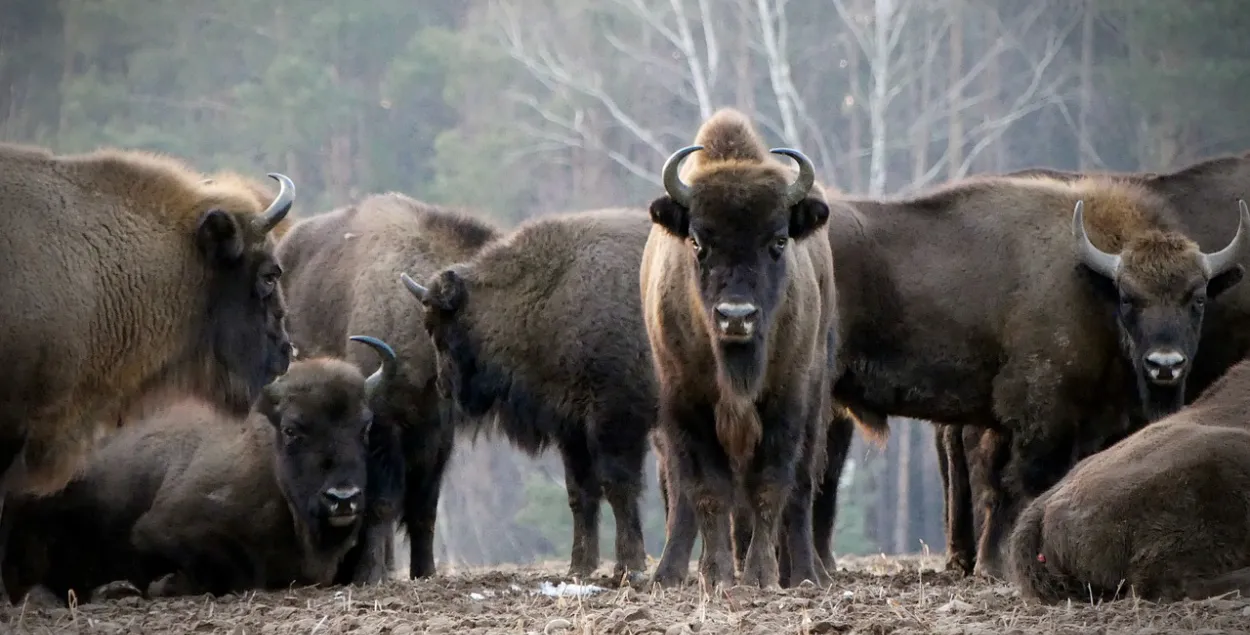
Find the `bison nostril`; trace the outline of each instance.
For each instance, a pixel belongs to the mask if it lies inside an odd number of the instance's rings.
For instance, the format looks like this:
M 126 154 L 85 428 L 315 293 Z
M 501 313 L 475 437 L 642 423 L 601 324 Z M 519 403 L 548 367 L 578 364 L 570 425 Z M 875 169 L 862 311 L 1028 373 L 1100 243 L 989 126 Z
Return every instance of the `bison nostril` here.
M 336 487 L 325 490 L 322 495 L 326 502 L 334 506 L 342 505 L 350 503 L 353 507 L 362 492 L 359 487 L 352 486 L 350 487 Z
M 730 303 L 726 302 L 716 305 L 715 310 L 718 316 L 726 319 L 743 320 L 752 317 L 758 312 L 758 308 L 754 305 L 749 303 Z
M 1177 351 L 1171 350 L 1166 351 L 1153 351 L 1146 355 L 1144 360 L 1147 365 L 1155 369 L 1173 371 L 1183 367 L 1187 361 L 1186 356 Z

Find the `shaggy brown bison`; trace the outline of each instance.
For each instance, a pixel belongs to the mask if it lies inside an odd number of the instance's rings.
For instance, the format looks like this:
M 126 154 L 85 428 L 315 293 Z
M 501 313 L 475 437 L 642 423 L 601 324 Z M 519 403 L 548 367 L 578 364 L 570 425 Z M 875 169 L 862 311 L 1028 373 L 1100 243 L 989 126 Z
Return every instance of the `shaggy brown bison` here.
M 366 483 L 366 435 L 373 416 L 366 402 L 394 369 L 394 352 L 384 343 L 372 337 L 353 336 L 383 356 L 383 366 L 366 379 L 354 365 L 328 357 L 295 361 L 287 372 L 265 388 L 252 414 L 244 420 L 222 415 L 197 399 L 179 402 L 150 418 L 125 427 L 92 455 L 85 472 L 55 496 L 19 498 L 4 575 L 15 595 L 41 584 L 63 600 L 71 589 L 82 598 L 100 585 L 124 579 L 154 595 L 233 592 L 252 588 L 280 588 L 292 584 L 330 584 L 344 552 L 357 541 Z
M 503 434 L 531 456 L 554 444 L 564 460 L 570 508 L 574 521 L 570 574 L 587 576 L 599 563 L 598 525 L 601 502 L 606 497 L 617 523 L 615 576 L 638 579 L 646 569 L 639 503 L 648 435 L 655 422 L 656 388 L 638 299 L 637 272 L 651 223 L 644 209 L 610 209 L 545 216 L 527 221 L 468 260 L 437 272 L 423 285 L 405 274 L 403 282 L 422 305 L 425 326 L 438 352 L 440 386 L 465 413 L 481 422 L 486 412 L 494 412 Z
M 1058 483 L 1026 507 L 1009 539 L 1009 567 L 1011 578 L 1025 597 L 1045 601 L 1105 599 L 1133 594 L 1146 599 L 1200 599 L 1233 591 L 1250 592 L 1250 432 L 1250 363 L 1242 361 L 1187 408 L 1151 424 L 1104 451 L 1084 459 Z
M 267 233 L 287 215 L 295 195 L 291 181 L 278 173 L 269 175 L 282 185 L 278 196 L 265 208 L 254 192 L 231 183 L 202 183 L 204 177 L 175 159 L 141 152 L 103 150 L 81 155 L 57 156 L 38 148 L 0 144 L 0 351 L 7 370 L 0 384 L 0 513 L 5 494 L 47 494 L 60 490 L 81 466 L 101 429 L 116 425 L 119 416 L 145 397 L 167 389 L 190 394 L 240 414 L 246 412 L 262 387 L 289 366 L 290 346 L 283 323 L 284 307 L 278 281 L 281 273 Z
M 1001 576 L 1000 545 L 1023 500 L 1038 495 L 1070 469 L 1078 448 L 1104 446 L 1153 414 L 1180 407 L 1188 366 L 1196 351 L 1208 302 L 1240 282 L 1248 211 L 1241 208 L 1243 230 L 1225 237 L 1225 248 L 1206 254 L 1182 233 L 1175 207 L 1140 185 L 1098 178 L 1061 181 L 1038 177 L 992 177 L 957 182 L 913 198 L 881 201 L 847 199 L 849 214 L 837 207 L 829 220 L 838 278 L 841 377 L 835 383 L 834 398 L 856 411 L 1002 429 L 1011 437 L 1010 451 L 990 458 L 985 531 L 982 535 L 976 567 Z M 952 560 L 958 565 L 960 544 L 951 544 Z M 1229 202 L 1225 214 L 1236 217 Z
M 785 516 L 792 580 L 818 580 L 812 552 L 811 520 L 812 454 L 824 450 L 824 432 L 833 354 L 834 293 L 833 262 L 826 233 L 821 230 L 830 212 L 809 160 L 796 150 L 778 149 L 770 153 L 793 158 L 799 165 L 798 178 L 770 155 L 745 115 L 725 108 L 704 122 L 694 144 L 669 157 L 663 172 L 666 194 L 651 203 L 652 226 L 639 273 L 644 320 L 659 386 L 659 423 L 682 493 L 673 504 L 693 505 L 704 547 L 699 569 L 709 582 L 728 585 L 735 580 L 729 521 L 740 494 L 753 528 L 743 573 L 743 583 L 771 587 L 778 583 L 778 533 Z M 654 581 L 668 585 L 684 580 L 695 534 L 694 526 L 673 523 Z M 680 162 L 690 156 L 684 181 L 678 172 Z
M 1136 184 L 1166 199 L 1176 211 L 1175 225 L 1203 249 L 1213 250 L 1225 245 L 1234 228 L 1232 215 L 1226 210 L 1240 199 L 1250 198 L 1250 155 L 1211 158 L 1173 172 L 1163 173 L 1096 173 L 1097 177 Z M 961 535 L 954 550 L 968 571 L 973 567 L 974 534 L 983 532 L 982 504 L 972 504 L 993 489 L 988 465 L 1009 455 L 1010 435 L 1008 430 L 964 430 L 962 448 L 947 448 L 961 432 L 939 430 L 937 437 L 939 455 L 949 460 L 950 484 L 947 488 L 948 508 L 948 535 L 953 529 Z M 1191 401 L 1229 368 L 1250 353 L 1250 287 L 1243 285 L 1206 306 L 1200 339 L 1220 344 L 1200 347 L 1185 370 L 1185 402 Z M 1042 168 L 1030 168 L 1007 176 L 1039 176 L 1068 181 L 1085 178 L 1081 173 Z M 1104 448 L 1120 437 L 1114 436 L 1104 442 L 1086 444 L 1075 451 L 1076 458 L 1081 458 Z M 1169 414 L 1182 404 L 1147 413 L 1145 419 L 1156 418 Z M 1247 266 L 1247 254 L 1238 255 L 1239 266 Z
M 401 271 L 427 277 L 443 267 L 467 259 L 500 233 L 494 226 L 459 212 L 428 205 L 397 193 L 370 196 L 354 204 L 298 222 L 278 245 L 278 256 L 286 272 L 282 283 L 292 310 L 287 325 L 301 355 L 329 355 L 352 358 L 363 370 L 372 361 L 347 347 L 349 333 L 372 332 L 394 346 L 399 362 L 398 376 L 370 403 L 376 418 L 371 434 L 370 488 L 364 541 L 346 558 L 354 582 L 375 582 L 385 577 L 395 515 L 406 525 L 410 541 L 410 575 L 415 578 L 435 574 L 433 548 L 436 514 L 443 473 L 454 448 L 453 422 L 436 386 L 437 366 L 435 348 L 419 320 L 413 318 L 413 301 L 397 281 Z

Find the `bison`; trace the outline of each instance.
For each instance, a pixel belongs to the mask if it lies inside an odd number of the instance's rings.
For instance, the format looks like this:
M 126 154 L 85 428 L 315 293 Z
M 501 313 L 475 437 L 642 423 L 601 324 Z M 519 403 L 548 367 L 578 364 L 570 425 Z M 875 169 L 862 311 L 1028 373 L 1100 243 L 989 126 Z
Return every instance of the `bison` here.
M 1250 593 L 1250 425 L 1250 361 L 1237 364 L 1187 408 L 1151 424 L 1108 449 L 1082 460 L 1062 479 L 1025 508 L 1009 538 L 1009 575 L 1024 597 L 1045 601 L 1108 599 L 1132 593 L 1149 600 L 1201 599 L 1233 591 Z
M 4 575 L 16 595 L 38 583 L 63 599 L 71 589 L 81 597 L 107 583 L 125 579 L 152 595 L 224 593 L 254 588 L 281 588 L 291 584 L 330 584 L 346 550 L 355 544 L 362 517 L 366 479 L 366 437 L 373 418 L 367 401 L 395 372 L 394 351 L 373 337 L 353 336 L 383 357 L 382 367 L 367 378 L 352 364 L 332 358 L 302 359 L 264 389 L 251 415 L 243 420 L 223 415 L 198 400 L 184 400 L 115 434 L 92 456 L 84 473 L 58 494 L 49 497 L 20 499 Z
M 1169 201 L 1175 210 L 1177 227 L 1203 248 L 1215 249 L 1225 244 L 1234 227 L 1228 205 L 1250 196 L 1250 154 L 1208 159 L 1173 172 L 1095 173 L 1097 177 L 1135 184 Z M 948 502 L 948 534 L 958 533 L 951 550 L 958 555 L 951 559 L 968 571 L 975 565 L 975 537 L 983 531 L 982 506 L 972 504 L 991 489 L 989 464 L 1003 461 L 1009 453 L 1010 433 L 1002 429 L 940 430 L 937 436 L 939 456 L 949 460 L 950 483 L 946 486 Z M 1186 367 L 1185 401 L 1190 402 L 1233 365 L 1250 353 L 1250 288 L 1243 285 L 1206 307 L 1201 336 L 1202 341 L 1218 341 L 1221 345 L 1202 347 Z M 1016 177 L 1038 176 L 1067 181 L 1083 179 L 1087 174 L 1044 168 L 1031 168 L 1006 175 Z M 1088 444 L 1076 450 L 1076 457 L 1081 458 L 1106 447 L 1123 435 L 1115 435 L 1101 443 Z M 1155 418 L 1169 414 L 1175 408 L 1164 408 L 1153 413 Z M 1247 265 L 1244 254 L 1238 257 L 1239 266 Z
M 0 357 L 8 365 L 0 387 L 0 515 L 5 495 L 50 494 L 60 490 L 81 467 L 100 433 L 147 396 L 165 391 L 182 391 L 239 414 L 245 413 L 264 385 L 289 367 L 291 347 L 284 325 L 285 308 L 278 283 L 281 274 L 268 233 L 284 219 L 294 201 L 294 186 L 283 174 L 270 174 L 282 187 L 266 208 L 253 191 L 231 182 L 202 183 L 204 177 L 174 158 L 136 151 L 104 150 L 60 157 L 40 148 L 0 144 L 0 235 L 6 237 L 0 253 Z
M 1184 235 L 1175 206 L 1142 186 L 1113 179 L 1091 178 L 1063 181 L 1042 177 L 977 177 L 906 199 L 885 200 L 849 199 L 831 215 L 829 232 L 838 273 L 840 376 L 835 383 L 834 397 L 857 413 L 906 416 L 951 424 L 996 428 L 1011 438 L 1010 452 L 988 458 L 987 529 L 982 533 L 977 566 L 994 575 L 1002 569 L 997 550 L 1023 499 L 1038 495 L 1070 469 L 1078 447 L 1100 447 L 1128 433 L 1136 422 L 1180 406 L 1189 362 L 1196 352 L 1208 299 L 1216 299 L 1240 282 L 1248 211 L 1241 206 L 1241 227 L 1223 249 L 1207 254 Z M 971 533 L 953 530 L 948 539 Z
M 574 519 L 570 575 L 587 575 L 599 567 L 598 525 L 601 502 L 606 497 L 616 520 L 615 577 L 636 582 L 646 569 L 639 503 L 648 436 L 656 419 L 656 387 L 638 297 L 637 272 L 652 221 L 643 209 L 608 209 L 544 216 L 524 222 L 507 236 L 491 243 L 467 261 L 443 269 L 421 282 L 406 274 L 401 279 L 422 306 L 422 321 L 437 351 L 439 387 L 463 413 L 482 423 L 493 412 L 504 435 L 532 456 L 555 444 L 564 460 L 569 506 Z
M 674 506 L 693 505 L 704 547 L 699 570 L 710 583 L 730 585 L 734 578 L 729 519 L 740 497 L 753 528 L 742 577 L 744 583 L 768 587 L 778 584 L 778 532 L 785 517 L 791 580 L 818 580 L 812 552 L 811 518 L 812 454 L 823 450 L 834 344 L 835 298 L 832 256 L 824 226 L 830 210 L 816 183 L 813 165 L 802 153 L 791 149 L 766 150 L 749 120 L 738 111 L 723 108 L 702 124 L 694 144 L 673 153 L 663 168 L 664 195 L 650 203 L 651 226 L 639 273 L 643 314 L 659 388 L 659 426 L 682 492 Z M 674 522 L 653 580 L 664 586 L 684 579 L 696 527 Z M 798 179 L 769 153 L 793 158 L 799 165 Z M 684 182 L 678 168 L 685 158 L 692 157 Z M 673 510 L 674 518 L 689 513 Z
M 348 356 L 348 334 L 356 332 L 372 332 L 393 345 L 399 361 L 397 377 L 370 403 L 375 416 L 371 442 L 370 482 L 364 540 L 346 559 L 351 581 L 373 583 L 386 576 L 395 517 L 406 526 L 410 541 L 410 577 L 425 577 L 435 574 L 433 547 L 436 515 L 442 476 L 454 446 L 452 414 L 436 388 L 437 367 L 435 349 L 419 320 L 413 319 L 413 303 L 396 279 L 401 271 L 424 276 L 453 263 L 467 259 L 502 232 L 489 223 L 460 212 L 428 205 L 396 192 L 370 196 L 354 204 L 295 223 L 278 246 L 278 258 L 287 271 L 282 283 L 292 310 L 287 325 L 301 354 Z M 351 357 L 363 370 L 371 362 L 366 357 Z

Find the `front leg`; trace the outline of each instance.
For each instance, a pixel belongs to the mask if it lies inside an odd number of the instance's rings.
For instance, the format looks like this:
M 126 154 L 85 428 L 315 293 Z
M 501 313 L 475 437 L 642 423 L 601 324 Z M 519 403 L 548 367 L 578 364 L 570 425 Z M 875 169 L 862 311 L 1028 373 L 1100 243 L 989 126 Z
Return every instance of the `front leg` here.
M 838 492 L 841 477 L 853 438 L 855 423 L 843 413 L 837 413 L 827 432 L 825 468 L 812 504 L 813 540 L 819 575 L 822 569 L 826 572 L 826 578 L 836 572 L 836 561 L 833 555 L 832 546 L 836 523 Z M 831 579 L 822 582 L 822 586 L 831 583 Z
M 394 564 L 391 550 L 394 537 L 394 524 L 405 498 L 405 466 L 402 442 L 398 428 L 386 420 L 376 419 L 369 432 L 369 456 L 366 495 L 365 518 L 358 543 L 344 557 L 334 580 L 335 584 L 377 584 L 389 578 Z
M 972 573 L 975 562 L 976 538 L 971 525 L 972 501 L 969 487 L 970 481 L 965 455 L 962 426 L 947 424 L 936 424 L 935 441 L 937 447 L 939 468 L 942 480 L 945 502 L 944 512 L 947 558 L 946 567 L 947 571 L 957 571 L 967 574 Z
M 413 579 L 429 577 L 435 575 L 434 544 L 438 503 L 442 482 L 449 459 L 454 449 L 454 439 L 449 423 L 447 428 L 441 429 L 424 439 L 414 430 L 404 431 L 405 446 L 406 476 L 404 503 L 404 522 L 409 537 L 410 551 L 409 577 Z
M 810 453 L 804 456 L 800 454 L 805 438 L 811 435 L 810 425 L 817 420 L 813 417 L 805 417 L 794 404 L 798 400 L 782 398 L 768 400 L 759 406 L 763 435 L 748 474 L 744 475 L 748 503 L 753 521 L 751 542 L 748 548 L 742 584 L 771 588 L 779 586 L 778 537 L 783 515 L 796 486 L 796 473 L 805 475 L 806 491 L 799 491 L 794 508 L 796 518 L 788 541 L 791 560 L 790 576 L 792 582 L 807 580 L 818 581 L 813 562 L 811 527 L 811 470 Z
M 563 440 L 560 448 L 565 470 L 565 479 L 569 506 L 573 519 L 573 539 L 569 575 L 583 577 L 591 575 L 599 565 L 599 515 L 602 497 L 602 487 L 598 480 L 584 434 L 575 434 Z
M 666 505 L 666 537 L 660 560 L 651 582 L 660 586 L 670 586 L 682 584 L 686 578 L 698 528 L 693 501 L 684 485 L 680 481 L 680 459 L 676 445 L 663 436 L 658 446 L 665 457 L 659 464 L 660 471 L 659 478 Z M 657 433 L 667 436 L 669 432 L 661 431 Z

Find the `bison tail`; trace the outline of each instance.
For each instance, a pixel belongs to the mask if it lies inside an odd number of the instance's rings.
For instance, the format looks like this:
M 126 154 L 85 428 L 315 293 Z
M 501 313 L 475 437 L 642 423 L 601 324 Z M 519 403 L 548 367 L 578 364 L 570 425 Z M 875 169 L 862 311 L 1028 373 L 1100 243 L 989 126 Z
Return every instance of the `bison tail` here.
M 1056 553 L 1047 553 L 1042 537 L 1045 503 L 1049 497 L 1044 495 L 1031 502 L 1020 515 L 1009 539 L 1008 574 L 1012 583 L 1018 587 L 1023 597 L 1053 603 L 1068 598 L 1081 598 L 1085 586 L 1062 570 L 1063 564 Z
M 864 411 L 858 411 L 846 406 L 838 405 L 835 410 L 834 417 L 847 419 L 851 420 L 864 438 L 880 449 L 885 449 L 890 435 L 890 430 L 887 417 L 875 413 Z

